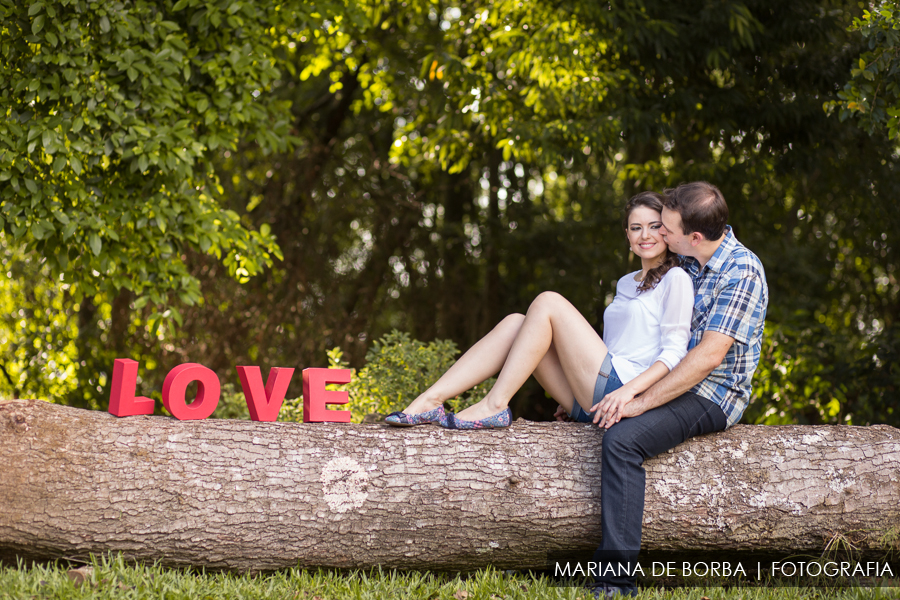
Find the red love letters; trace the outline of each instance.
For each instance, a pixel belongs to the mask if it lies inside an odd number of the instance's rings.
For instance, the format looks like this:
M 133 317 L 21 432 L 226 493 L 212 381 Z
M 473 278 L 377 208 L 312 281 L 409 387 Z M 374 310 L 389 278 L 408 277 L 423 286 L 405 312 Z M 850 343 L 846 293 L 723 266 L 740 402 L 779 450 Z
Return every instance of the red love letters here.
M 330 411 L 325 408 L 325 404 L 346 404 L 349 400 L 349 394 L 345 391 L 326 391 L 326 384 L 345 384 L 350 382 L 352 373 L 350 369 L 338 369 L 311 368 L 303 370 L 304 422 L 351 422 L 351 411 Z
M 163 405 L 178 420 L 198 420 L 207 418 L 214 412 L 220 397 L 220 383 L 215 371 L 195 363 L 186 363 L 173 368 L 165 378 L 162 391 Z M 348 369 L 307 368 L 303 373 L 304 422 L 351 422 L 351 411 L 327 410 L 326 404 L 343 404 L 349 401 L 347 392 L 329 391 L 325 385 L 350 383 L 352 371 Z M 294 371 L 293 368 L 272 368 L 264 388 L 260 368 L 255 366 L 238 366 L 237 370 L 252 421 L 276 421 Z M 128 359 L 115 359 L 110 394 L 109 413 L 119 417 L 153 414 L 155 403 L 151 398 L 135 397 L 138 362 Z M 198 395 L 189 405 L 186 396 L 187 386 L 194 381 L 198 382 Z
M 109 406 L 109 412 L 116 416 L 146 415 L 154 413 L 154 403 L 152 399 L 145 397 L 135 397 L 136 381 L 139 363 L 130 359 L 115 359 L 114 364 Z
M 196 363 L 186 363 L 173 368 L 165 378 L 162 392 L 163 402 L 166 409 L 179 420 L 200 420 L 208 418 L 214 411 L 217 406 L 220 396 L 220 382 L 214 371 Z M 186 388 L 193 381 L 198 381 L 198 391 L 196 399 L 188 406 L 186 399 Z
M 262 377 L 260 368 L 255 366 L 238 366 L 237 369 L 252 421 L 276 421 L 293 373 L 294 368 L 272 368 L 266 385 L 263 389 Z

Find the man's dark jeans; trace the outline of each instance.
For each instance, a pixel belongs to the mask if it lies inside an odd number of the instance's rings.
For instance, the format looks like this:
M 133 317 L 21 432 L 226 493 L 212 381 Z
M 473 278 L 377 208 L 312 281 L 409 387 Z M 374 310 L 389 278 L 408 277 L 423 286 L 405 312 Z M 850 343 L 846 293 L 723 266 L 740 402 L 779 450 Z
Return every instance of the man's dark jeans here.
M 599 582 L 619 587 L 626 591 L 636 591 L 635 578 L 625 574 L 634 570 L 640 549 L 645 491 L 645 473 L 643 461 L 670 449 L 692 437 L 723 430 L 727 424 L 725 414 L 718 405 L 695 394 L 686 393 L 661 406 L 636 417 L 624 419 L 605 432 L 602 441 L 601 521 L 602 541 L 594 556 L 594 560 L 601 564 Z

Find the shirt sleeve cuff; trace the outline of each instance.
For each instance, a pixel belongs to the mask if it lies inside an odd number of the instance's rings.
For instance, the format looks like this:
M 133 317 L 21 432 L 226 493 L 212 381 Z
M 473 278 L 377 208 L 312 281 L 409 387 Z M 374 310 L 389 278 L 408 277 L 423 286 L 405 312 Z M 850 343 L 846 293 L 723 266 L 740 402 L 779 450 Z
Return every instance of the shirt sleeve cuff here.
M 713 331 L 725 335 L 734 339 L 738 343 L 746 345 L 750 343 L 751 332 L 749 332 L 730 330 L 728 328 L 712 324 L 704 329 L 704 331 Z
M 673 350 L 663 350 L 656 359 L 655 362 L 661 362 L 667 366 L 670 371 L 677 365 L 686 354 L 686 350 L 683 354 Z

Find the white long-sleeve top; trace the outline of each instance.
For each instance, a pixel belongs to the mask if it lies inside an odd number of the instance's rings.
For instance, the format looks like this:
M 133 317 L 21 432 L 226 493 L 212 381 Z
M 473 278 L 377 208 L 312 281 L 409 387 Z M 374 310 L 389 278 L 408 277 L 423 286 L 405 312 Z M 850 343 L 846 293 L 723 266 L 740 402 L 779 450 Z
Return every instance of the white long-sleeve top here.
M 613 355 L 612 362 L 622 382 L 626 383 L 641 374 L 657 361 L 664 363 L 670 370 L 686 355 L 690 336 L 690 327 L 694 298 L 693 284 L 688 274 L 678 266 L 668 271 L 654 289 L 638 293 L 639 281 L 634 280 L 639 271 L 624 276 L 618 280 L 616 295 L 613 301 L 604 311 L 604 341 Z

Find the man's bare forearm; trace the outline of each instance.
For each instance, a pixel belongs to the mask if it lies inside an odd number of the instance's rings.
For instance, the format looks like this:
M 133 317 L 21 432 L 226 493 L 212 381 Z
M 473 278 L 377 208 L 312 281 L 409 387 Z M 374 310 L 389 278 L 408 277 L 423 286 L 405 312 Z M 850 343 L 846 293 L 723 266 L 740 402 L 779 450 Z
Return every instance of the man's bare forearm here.
M 626 412 L 639 414 L 662 405 L 688 391 L 708 376 L 721 362 L 734 341 L 731 337 L 714 332 L 707 332 L 699 344 L 689 352 L 671 372 L 629 403 L 634 405 L 633 409 Z

